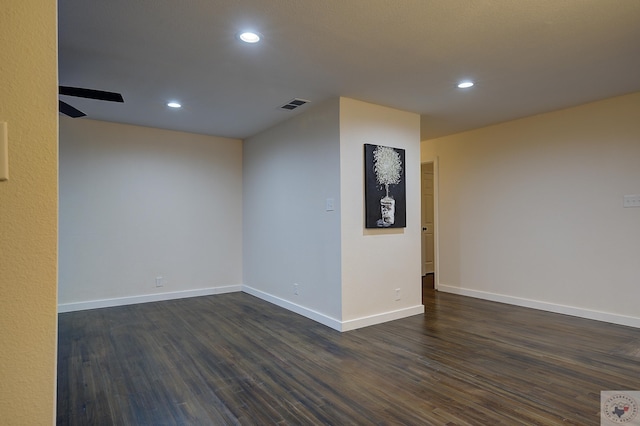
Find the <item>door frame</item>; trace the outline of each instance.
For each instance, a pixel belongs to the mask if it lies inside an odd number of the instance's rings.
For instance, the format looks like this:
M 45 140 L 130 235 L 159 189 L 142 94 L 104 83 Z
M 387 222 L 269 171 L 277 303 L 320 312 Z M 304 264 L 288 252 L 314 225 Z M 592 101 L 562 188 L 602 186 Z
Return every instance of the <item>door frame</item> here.
M 440 261 L 439 246 L 440 235 L 439 228 L 439 160 L 437 156 L 433 158 L 421 161 L 421 168 L 423 164 L 433 163 L 434 187 L 433 197 L 434 219 L 434 234 L 435 232 L 434 241 L 434 275 L 435 273 L 434 287 L 437 291 L 439 284 L 439 269 L 440 271 L 439 262 Z M 422 249 L 422 222 L 420 223 L 421 235 L 421 251 Z M 420 187 L 422 188 L 422 174 L 420 180 Z M 420 192 L 422 197 L 422 190 Z M 421 197 L 421 206 L 422 204 L 422 199 Z

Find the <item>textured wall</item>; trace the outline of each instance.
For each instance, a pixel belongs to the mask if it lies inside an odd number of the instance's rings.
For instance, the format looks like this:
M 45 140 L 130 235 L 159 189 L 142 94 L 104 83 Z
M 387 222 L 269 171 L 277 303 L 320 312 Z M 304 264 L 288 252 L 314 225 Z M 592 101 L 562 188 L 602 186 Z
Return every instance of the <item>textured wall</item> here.
M 45 425 L 54 423 L 56 354 L 57 294 L 57 90 L 56 3 L 36 0 L 5 0 L 0 16 L 0 121 L 8 122 L 9 144 L 9 181 L 0 182 L 0 328 L 1 332 L 0 355 L 0 425 Z

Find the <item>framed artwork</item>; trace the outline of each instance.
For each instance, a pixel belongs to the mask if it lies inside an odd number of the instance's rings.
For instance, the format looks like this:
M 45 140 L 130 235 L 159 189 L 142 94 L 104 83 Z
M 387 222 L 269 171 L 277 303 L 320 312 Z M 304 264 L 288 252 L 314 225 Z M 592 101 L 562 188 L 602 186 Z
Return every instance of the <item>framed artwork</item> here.
M 365 228 L 402 228 L 406 227 L 405 149 L 394 148 L 380 145 L 364 144 L 365 176 Z

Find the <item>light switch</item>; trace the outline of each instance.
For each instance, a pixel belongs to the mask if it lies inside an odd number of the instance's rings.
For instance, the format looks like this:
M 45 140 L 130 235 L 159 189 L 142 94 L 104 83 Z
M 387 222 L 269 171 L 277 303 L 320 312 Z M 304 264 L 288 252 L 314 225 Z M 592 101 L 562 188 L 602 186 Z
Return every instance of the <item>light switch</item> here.
M 8 139 L 7 122 L 0 122 L 0 181 L 4 181 L 8 180 Z
M 640 207 L 640 195 L 625 195 L 623 198 L 623 207 L 627 208 L 632 207 Z

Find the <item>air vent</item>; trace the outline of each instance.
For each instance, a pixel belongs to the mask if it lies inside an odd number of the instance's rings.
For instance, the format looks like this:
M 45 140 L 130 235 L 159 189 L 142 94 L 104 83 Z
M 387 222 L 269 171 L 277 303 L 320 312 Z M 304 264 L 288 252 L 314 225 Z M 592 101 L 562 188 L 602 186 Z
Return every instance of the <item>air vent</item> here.
M 289 110 L 293 110 L 311 101 L 295 98 L 284 105 L 280 107 L 282 108 L 280 109 Z

